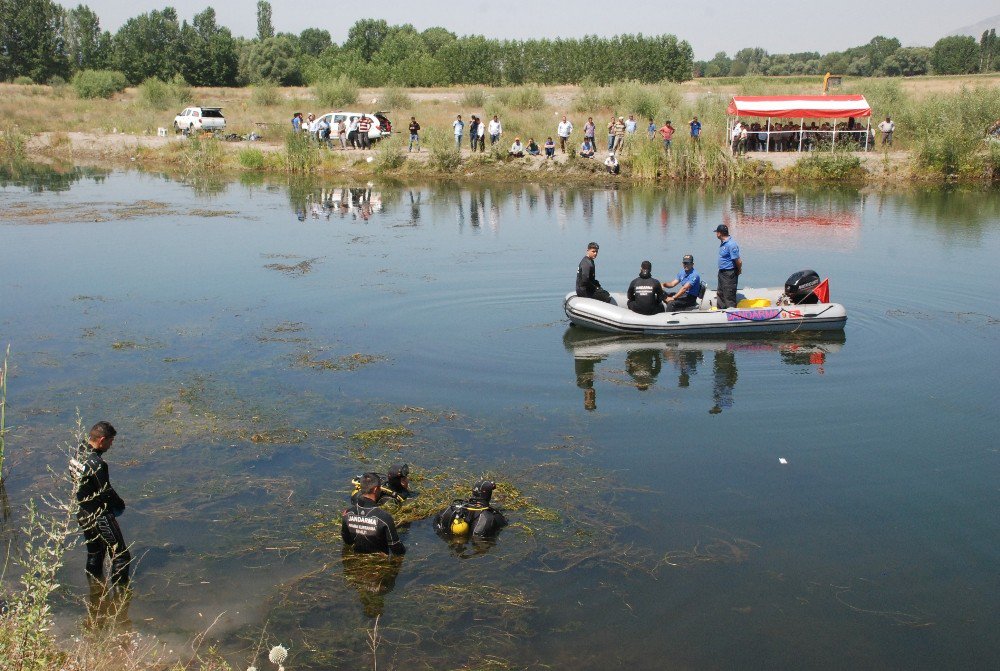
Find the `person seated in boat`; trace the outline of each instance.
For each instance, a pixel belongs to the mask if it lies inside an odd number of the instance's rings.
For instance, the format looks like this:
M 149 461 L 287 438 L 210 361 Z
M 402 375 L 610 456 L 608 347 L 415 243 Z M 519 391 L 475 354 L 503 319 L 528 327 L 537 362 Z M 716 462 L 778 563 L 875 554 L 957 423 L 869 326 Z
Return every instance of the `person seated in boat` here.
M 381 479 L 376 473 L 364 473 L 359 482 L 361 494 L 355 502 L 343 512 L 341 534 L 344 544 L 359 553 L 382 553 L 390 555 L 403 555 L 407 551 L 401 541 L 392 516 L 385 510 L 378 507 L 378 501 L 381 496 Z
M 640 314 L 652 315 L 664 312 L 664 303 L 665 295 L 661 283 L 656 279 L 651 277 L 651 261 L 645 260 L 641 262 L 639 276 L 630 283 L 627 292 L 627 308 Z
M 473 486 L 471 498 L 464 500 L 457 500 L 435 516 L 434 529 L 443 536 L 460 537 L 469 535 L 480 538 L 493 536 L 509 523 L 504 515 L 490 504 L 492 494 L 496 488 L 495 482 L 488 480 L 480 480 Z
M 682 257 L 682 270 L 675 279 L 662 284 L 664 288 L 680 287 L 677 291 L 666 294 L 665 307 L 667 311 L 689 310 L 696 307 L 701 289 L 702 281 L 699 274 L 694 268 L 693 256 L 689 254 Z
M 586 254 L 579 263 L 576 281 L 576 292 L 577 296 L 597 299 L 604 302 L 611 302 L 611 296 L 595 278 L 596 271 L 595 260 L 599 250 L 599 245 L 595 242 L 589 242 Z

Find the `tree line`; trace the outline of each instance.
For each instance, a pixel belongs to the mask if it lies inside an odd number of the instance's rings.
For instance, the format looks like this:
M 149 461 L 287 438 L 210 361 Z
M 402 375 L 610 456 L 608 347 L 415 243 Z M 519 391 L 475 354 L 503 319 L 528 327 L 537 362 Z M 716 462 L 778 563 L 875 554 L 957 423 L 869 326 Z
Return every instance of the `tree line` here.
M 822 55 L 817 52 L 807 52 L 784 54 L 770 54 L 761 48 L 746 48 L 739 51 L 731 58 L 724 52 L 717 53 L 711 60 L 694 62 L 694 76 L 701 77 L 760 75 L 821 75 L 827 72 L 853 76 L 909 76 L 931 74 L 967 74 L 1000 71 L 1000 48 L 995 29 L 985 30 L 979 41 L 970 36 L 952 36 L 941 38 L 931 47 L 903 47 L 897 38 L 876 36 L 867 44 Z
M 460 36 L 440 26 L 419 31 L 411 25 L 390 25 L 385 20 L 363 19 L 354 23 L 344 44 L 334 43 L 327 29 L 307 28 L 298 34 L 275 32 L 269 1 L 258 1 L 256 37 L 234 37 L 227 27 L 218 25 L 215 11 L 210 6 L 189 21 L 180 21 L 174 7 L 154 10 L 128 19 L 115 34 L 101 28 L 98 15 L 84 4 L 68 10 L 50 0 L 0 0 L 0 81 L 26 78 L 39 83 L 68 79 L 81 70 L 116 70 L 132 85 L 153 77 L 166 81 L 178 75 L 194 86 L 229 86 L 264 83 L 301 86 L 345 74 L 361 86 L 411 86 L 610 83 L 616 81 L 683 81 L 693 77 L 838 73 L 857 76 L 904 76 L 933 73 L 955 74 L 1000 70 L 1000 47 L 994 30 L 984 32 L 981 40 L 963 36 L 945 37 L 930 47 L 902 47 L 898 39 L 878 36 L 865 45 L 823 55 L 816 52 L 773 54 L 759 48 L 741 49 L 731 58 L 722 51 L 709 61 L 694 61 L 690 44 L 672 35 L 621 35 L 609 38 L 590 36 L 574 39 L 499 40 L 476 35 Z

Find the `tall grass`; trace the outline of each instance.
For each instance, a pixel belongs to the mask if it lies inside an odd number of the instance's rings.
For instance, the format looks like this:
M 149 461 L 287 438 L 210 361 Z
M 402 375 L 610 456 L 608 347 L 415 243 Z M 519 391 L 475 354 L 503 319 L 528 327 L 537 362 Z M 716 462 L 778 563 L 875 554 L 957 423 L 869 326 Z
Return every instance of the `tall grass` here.
M 455 144 L 454 136 L 444 131 L 435 128 L 425 133 L 423 138 L 430 151 L 427 163 L 430 168 L 437 172 L 449 174 L 456 172 L 462 163 L 461 155 Z
M 329 108 L 339 108 L 354 105 L 358 98 L 358 85 L 344 73 L 340 77 L 322 80 L 316 83 L 313 88 L 314 97 L 322 105 Z
M 320 162 L 319 145 L 310 139 L 310 134 L 288 131 L 285 136 L 285 169 L 290 172 L 312 172 Z
M 8 123 L 0 132 L 0 160 L 9 163 L 15 163 L 25 160 L 27 148 L 27 137 L 18 127 Z
M 864 179 L 867 173 L 862 165 L 859 156 L 849 153 L 820 151 L 811 152 L 796 163 L 790 171 L 792 175 L 800 179 L 806 179 L 814 181 L 854 181 Z
M 521 110 L 536 110 L 543 109 L 546 104 L 545 96 L 541 89 L 535 84 L 530 84 L 513 88 L 505 89 L 497 93 L 495 97 L 502 105 L 509 108 Z
M 403 150 L 403 134 L 396 134 L 396 136 L 379 142 L 374 152 L 373 169 L 377 174 L 382 174 L 396 171 L 404 165 L 406 161 L 406 155 Z
M 477 88 L 475 89 L 469 89 L 464 92 L 461 102 L 462 106 L 466 108 L 483 108 L 486 104 L 488 97 L 489 97 L 484 89 Z

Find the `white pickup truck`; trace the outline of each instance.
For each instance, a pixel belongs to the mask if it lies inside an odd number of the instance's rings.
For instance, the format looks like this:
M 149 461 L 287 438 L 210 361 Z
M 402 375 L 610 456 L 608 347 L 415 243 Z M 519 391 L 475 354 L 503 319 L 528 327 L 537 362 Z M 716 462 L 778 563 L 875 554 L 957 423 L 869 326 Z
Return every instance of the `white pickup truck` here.
M 214 107 L 192 107 L 184 110 L 174 118 L 174 132 L 183 132 L 188 134 L 201 130 L 212 132 L 225 130 L 226 122 L 222 112 L 222 108 Z

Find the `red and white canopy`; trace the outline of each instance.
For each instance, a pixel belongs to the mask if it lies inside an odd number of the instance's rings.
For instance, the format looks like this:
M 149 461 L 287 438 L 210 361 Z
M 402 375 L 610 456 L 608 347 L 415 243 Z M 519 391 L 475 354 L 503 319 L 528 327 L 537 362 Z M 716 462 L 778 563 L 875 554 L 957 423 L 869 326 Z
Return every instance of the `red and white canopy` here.
M 864 96 L 859 95 L 810 95 L 788 96 L 734 96 L 727 109 L 728 115 L 763 117 L 814 118 L 871 117 L 872 111 Z

